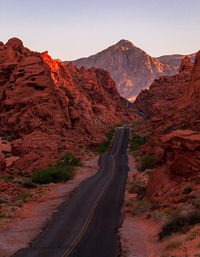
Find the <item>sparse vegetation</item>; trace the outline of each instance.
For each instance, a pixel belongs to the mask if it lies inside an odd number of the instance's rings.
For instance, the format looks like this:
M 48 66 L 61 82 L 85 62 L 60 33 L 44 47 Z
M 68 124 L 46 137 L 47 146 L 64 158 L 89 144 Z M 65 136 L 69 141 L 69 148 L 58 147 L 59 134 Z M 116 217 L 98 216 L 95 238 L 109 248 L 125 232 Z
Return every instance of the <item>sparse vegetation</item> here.
M 167 236 L 169 236 L 174 233 L 179 232 L 180 232 L 184 233 L 188 231 L 192 225 L 199 223 L 200 223 L 200 212 L 190 207 L 186 207 L 188 208 L 179 208 L 172 216 L 168 218 L 163 226 L 161 231 L 158 235 L 160 240 Z
M 33 195 L 28 192 L 21 192 L 19 195 L 15 196 L 14 201 L 17 201 L 22 200 L 20 201 L 25 202 L 32 197 L 32 196 Z
M 131 193 L 137 193 L 137 200 L 139 200 L 143 199 L 146 193 L 146 185 L 143 184 L 141 180 L 134 180 L 128 187 L 128 192 Z
M 80 166 L 81 164 L 81 159 L 76 157 L 70 152 L 68 152 L 57 161 L 55 166 L 53 167 L 51 167 L 51 166 L 44 169 L 37 170 L 32 176 L 32 182 L 40 184 L 47 184 L 51 182 L 57 183 L 58 182 L 64 182 L 68 180 L 73 178 L 74 174 L 74 167 L 76 166 Z
M 32 177 L 32 181 L 35 183 L 42 184 L 47 184 L 51 182 L 56 182 L 54 183 L 60 182 L 64 182 L 72 178 L 73 178 L 74 175 L 72 167 L 60 167 L 56 166 L 54 167 L 49 167 L 45 169 L 41 169 L 36 171 L 33 175 Z
M 157 209 L 157 206 L 148 201 L 138 201 L 131 212 L 132 215 L 139 215 L 146 212 L 151 211 L 155 211 L 153 210 Z
M 139 168 L 141 171 L 145 171 L 147 169 L 152 169 L 156 167 L 156 164 L 153 156 L 149 156 L 147 155 L 143 157 L 142 157 L 140 161 L 140 165 Z
M 98 152 L 101 154 L 103 154 L 108 151 L 109 148 L 112 140 L 114 136 L 115 132 L 115 128 L 111 128 L 110 130 L 106 135 L 107 139 L 103 141 L 103 142 L 99 144 L 98 148 Z
M 71 152 L 67 152 L 67 153 L 63 155 L 57 163 L 56 166 L 80 166 L 82 165 L 81 160 L 81 158 L 75 157 Z
M 127 123 L 124 121 L 121 122 L 116 124 L 112 127 L 110 129 L 108 133 L 106 133 L 106 135 L 107 139 L 102 142 L 98 145 L 98 153 L 102 154 L 106 153 L 109 149 L 113 138 L 115 134 L 115 130 L 116 128 L 121 126 Z
M 146 143 L 147 137 L 145 136 L 141 136 L 137 134 L 134 133 L 131 138 L 130 141 L 130 151 L 133 152 L 138 151 L 140 147 Z

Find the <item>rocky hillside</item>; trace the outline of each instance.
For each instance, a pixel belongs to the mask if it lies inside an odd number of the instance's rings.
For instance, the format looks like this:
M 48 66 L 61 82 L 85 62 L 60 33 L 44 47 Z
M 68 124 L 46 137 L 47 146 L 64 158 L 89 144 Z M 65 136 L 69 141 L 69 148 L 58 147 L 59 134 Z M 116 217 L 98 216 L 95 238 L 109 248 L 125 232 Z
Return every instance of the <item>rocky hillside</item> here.
M 194 64 L 191 62 L 189 57 L 185 57 L 183 60 L 179 69 L 179 74 L 172 76 L 162 76 L 158 79 L 154 80 L 149 89 L 143 90 L 137 97 L 133 105 L 138 111 L 143 113 L 152 120 L 161 120 L 163 114 L 169 114 L 170 110 L 173 112 L 175 107 L 174 104 L 176 100 L 183 96 L 187 85 L 190 80 L 192 69 Z
M 154 58 L 152 57 L 142 50 L 134 45 L 130 42 L 126 40 L 121 40 L 116 44 L 94 55 L 87 58 L 83 58 L 73 61 L 73 62 L 79 69 L 82 65 L 88 68 L 94 67 L 98 68 L 102 68 L 109 71 L 112 77 L 117 85 L 118 92 L 124 97 L 131 101 L 139 94 L 142 89 L 148 88 L 155 78 L 157 78 L 162 75 L 173 75 L 178 72 L 179 67 L 181 60 L 173 56 L 169 56 L 164 58 Z M 175 59 L 177 61 L 172 61 Z
M 143 124 L 140 130 L 148 133 L 148 139 L 143 149 L 143 154 L 153 156 L 158 167 L 151 171 L 147 187 L 148 192 L 150 197 L 153 202 L 165 207 L 170 205 L 174 208 L 183 202 L 187 207 L 191 195 L 199 195 L 200 191 L 199 183 L 200 179 L 200 90 L 200 52 L 198 52 L 195 59 L 194 65 L 190 62 L 190 58 L 185 58 L 181 65 L 179 74 L 171 77 L 162 77 L 153 83 L 149 90 L 145 90 L 138 96 L 134 105 L 136 109 L 145 113 L 150 119 L 147 123 Z M 191 191 L 186 194 L 182 193 L 185 187 L 191 188 Z
M 42 54 L 31 51 L 23 46 L 22 42 L 17 37 L 9 40 L 6 44 L 0 43 L 0 153 L 0 162 L 1 170 L 10 173 L 21 172 L 21 174 L 25 174 L 39 168 L 55 162 L 56 158 L 63 153 L 67 151 L 82 153 L 86 147 L 91 147 L 96 145 L 104 139 L 105 131 L 113 124 L 122 120 L 128 120 L 131 116 L 125 108 L 127 101 L 118 94 L 115 83 L 111 78 L 108 72 L 103 70 L 94 68 L 90 69 L 82 68 L 80 70 L 72 64 L 67 66 L 61 62 L 53 60 L 46 52 Z

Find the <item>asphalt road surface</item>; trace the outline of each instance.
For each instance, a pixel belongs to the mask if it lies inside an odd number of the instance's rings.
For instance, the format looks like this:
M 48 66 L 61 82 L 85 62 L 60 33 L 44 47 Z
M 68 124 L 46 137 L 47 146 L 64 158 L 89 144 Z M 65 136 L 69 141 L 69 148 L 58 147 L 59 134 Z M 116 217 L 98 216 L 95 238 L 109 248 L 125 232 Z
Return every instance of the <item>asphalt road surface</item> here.
M 30 244 L 29 248 L 22 249 L 12 256 L 15 257 L 89 257 L 117 257 L 120 253 L 120 243 L 117 231 L 122 219 L 120 211 L 122 206 L 128 169 L 128 159 L 126 152 L 128 141 L 129 127 L 118 128 L 110 152 L 106 155 L 99 156 L 99 170 L 97 174 L 81 183 L 81 184 L 75 191 L 71 198 L 67 200 L 61 205 L 57 214 L 52 219 L 41 234 Z

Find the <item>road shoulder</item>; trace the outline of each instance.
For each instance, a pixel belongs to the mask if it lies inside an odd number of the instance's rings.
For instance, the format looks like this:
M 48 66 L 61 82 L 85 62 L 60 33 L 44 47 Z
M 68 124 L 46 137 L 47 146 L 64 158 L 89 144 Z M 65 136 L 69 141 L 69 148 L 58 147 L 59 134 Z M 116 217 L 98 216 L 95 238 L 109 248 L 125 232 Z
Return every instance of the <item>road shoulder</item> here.
M 48 188 L 40 198 L 31 201 L 24 204 L 23 209 L 21 209 L 17 212 L 15 217 L 0 233 L 0 257 L 9 257 L 17 251 L 22 248 L 28 247 L 30 242 L 40 233 L 48 222 L 57 211 L 60 204 L 66 200 L 73 192 L 76 187 L 78 187 L 81 182 L 90 177 L 96 174 L 98 170 L 98 156 L 97 156 L 85 161 L 83 166 L 78 168 L 74 179 L 62 184 L 49 184 Z
M 157 238 L 157 234 L 159 230 L 159 225 L 151 220 L 147 220 L 144 216 L 137 217 L 132 215 L 126 206 L 126 202 L 134 196 L 128 192 L 128 184 L 133 180 L 134 176 L 137 172 L 135 161 L 133 156 L 129 154 L 128 159 L 129 170 L 126 189 L 124 203 L 122 210 L 123 215 L 124 213 L 124 218 L 122 226 L 119 230 L 119 232 L 121 243 L 121 257 L 158 257 L 162 256 L 162 251 L 161 246 Z

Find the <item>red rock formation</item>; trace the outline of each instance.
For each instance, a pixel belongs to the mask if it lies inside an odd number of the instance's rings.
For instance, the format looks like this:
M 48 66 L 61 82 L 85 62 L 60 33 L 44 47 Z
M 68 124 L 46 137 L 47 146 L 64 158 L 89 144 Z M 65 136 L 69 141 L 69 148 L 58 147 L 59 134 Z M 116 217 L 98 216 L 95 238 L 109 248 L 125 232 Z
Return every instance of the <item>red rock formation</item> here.
M 180 202 L 185 202 L 190 196 L 181 193 L 181 189 L 189 183 L 193 188 L 193 194 L 199 194 L 200 190 L 199 184 L 200 180 L 200 91 L 200 51 L 196 56 L 194 68 L 188 57 L 184 59 L 181 65 L 179 74 L 172 77 L 162 77 L 151 86 L 149 90 L 141 93 L 136 100 L 135 106 L 141 111 L 149 115 L 150 121 L 144 126 L 149 132 L 149 136 L 148 141 L 144 147 L 144 152 L 148 155 L 154 155 L 158 167 L 151 172 L 147 190 L 152 201 L 161 205 L 176 204 Z M 172 98 L 169 102 L 169 94 Z M 160 106 L 156 110 L 155 106 Z
M 143 90 L 138 96 L 135 101 L 133 105 L 138 111 L 143 112 L 147 116 L 154 120 L 158 120 L 162 119 L 162 114 L 169 114 L 171 110 L 173 113 L 177 107 L 175 107 L 175 102 L 182 96 L 183 96 L 187 85 L 190 80 L 193 66 L 193 63 L 190 62 L 190 58 L 186 57 L 183 60 L 179 69 L 179 74 L 172 76 L 163 76 L 153 82 L 149 89 Z
M 109 71 L 112 77 L 117 84 L 117 88 L 120 94 L 124 97 L 131 101 L 135 100 L 135 97 L 139 94 L 142 89 L 148 88 L 155 78 L 157 78 L 162 75 L 172 75 L 178 72 L 179 64 L 181 60 L 177 60 L 175 64 L 170 62 L 171 60 L 170 56 L 167 57 L 163 63 L 159 61 L 159 58 L 152 57 L 142 50 L 134 45 L 128 40 L 121 40 L 116 44 L 98 53 L 87 58 L 81 58 L 72 62 L 79 68 L 83 66 L 89 68 L 94 67 L 98 68 L 102 68 Z M 171 59 L 174 59 L 173 55 Z
M 189 182 L 194 188 L 194 192 L 200 190 L 197 186 L 200 181 L 200 158 L 199 160 L 200 152 L 200 132 L 197 132 L 189 130 L 177 130 L 173 132 L 163 136 L 159 136 L 156 145 L 156 149 L 160 148 L 162 153 L 159 157 L 159 166 L 151 172 L 147 187 L 151 200 L 157 203 L 163 204 L 167 204 L 185 201 L 187 197 L 182 195 L 180 188 Z M 152 149 L 156 155 L 157 156 L 156 152 Z
M 20 156 L 19 159 L 13 162 L 13 168 L 20 170 L 24 173 L 46 166 L 54 162 L 56 157 L 67 150 L 80 152 L 80 148 L 85 148 L 92 144 L 97 143 L 103 139 L 105 130 L 113 123 L 119 122 L 122 119 L 129 119 L 129 114 L 125 111 L 126 100 L 122 99 L 117 92 L 115 84 L 110 77 L 109 73 L 103 70 L 93 69 L 78 69 L 71 65 L 66 66 L 62 62 L 51 59 L 47 52 L 41 54 L 24 48 L 22 42 L 18 39 L 14 38 L 9 40 L 6 44 L 0 43 L 0 132 L 0 136 L 10 140 L 12 148 L 11 153 L 15 156 Z M 9 168 L 10 173 L 15 171 Z

